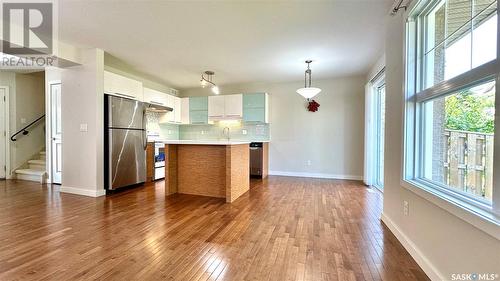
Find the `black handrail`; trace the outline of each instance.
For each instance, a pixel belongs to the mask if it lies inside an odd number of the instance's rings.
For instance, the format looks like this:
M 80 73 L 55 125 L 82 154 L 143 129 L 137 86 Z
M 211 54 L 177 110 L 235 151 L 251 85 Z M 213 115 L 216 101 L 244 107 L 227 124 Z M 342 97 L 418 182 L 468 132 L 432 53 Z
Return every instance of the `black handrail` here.
M 26 135 L 30 132 L 27 129 L 42 119 L 45 118 L 45 114 L 44 114 L 20 130 L 10 137 L 11 141 L 16 141 L 17 139 L 15 138 L 18 134 L 23 133 L 21 134 Z

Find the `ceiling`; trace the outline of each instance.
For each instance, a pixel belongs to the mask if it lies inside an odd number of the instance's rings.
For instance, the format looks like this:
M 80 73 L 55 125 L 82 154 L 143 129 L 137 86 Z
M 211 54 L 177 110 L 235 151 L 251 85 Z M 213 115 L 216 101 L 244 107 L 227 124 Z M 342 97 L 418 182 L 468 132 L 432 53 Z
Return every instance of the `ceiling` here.
M 302 80 L 306 59 L 312 59 L 313 79 L 336 77 L 366 73 L 384 49 L 384 25 L 392 0 L 298 1 L 110 1 L 67 0 L 59 2 L 59 40 L 82 47 L 95 47 L 103 49 L 112 56 L 127 63 L 136 71 L 143 73 L 157 81 L 179 89 L 183 89 L 198 86 L 201 73 L 206 70 L 215 71 L 214 81 L 219 84 L 293 81 Z

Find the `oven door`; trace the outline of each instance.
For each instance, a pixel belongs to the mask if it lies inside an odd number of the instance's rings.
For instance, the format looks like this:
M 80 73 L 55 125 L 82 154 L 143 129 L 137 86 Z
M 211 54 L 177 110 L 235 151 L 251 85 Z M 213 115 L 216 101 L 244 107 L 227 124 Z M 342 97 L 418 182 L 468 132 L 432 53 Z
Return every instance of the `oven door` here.
M 154 174 L 154 180 L 164 179 L 165 177 L 165 167 L 155 167 Z
M 164 144 L 160 143 L 159 144 L 155 144 L 154 167 L 154 180 L 162 179 L 165 178 L 165 148 Z

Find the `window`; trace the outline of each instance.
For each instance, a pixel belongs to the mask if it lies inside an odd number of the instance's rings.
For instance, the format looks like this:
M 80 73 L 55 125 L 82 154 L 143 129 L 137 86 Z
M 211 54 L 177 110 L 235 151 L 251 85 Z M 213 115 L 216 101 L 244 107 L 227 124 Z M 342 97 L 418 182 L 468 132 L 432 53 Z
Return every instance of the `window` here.
M 376 114 L 375 123 L 375 141 L 376 145 L 375 166 L 375 175 L 374 186 L 380 189 L 383 189 L 384 177 L 384 146 L 385 124 L 385 83 L 383 79 L 376 85 L 374 90 L 375 94 L 375 116 Z
M 499 99 L 498 92 L 499 63 L 497 58 L 498 48 L 498 32 L 497 27 L 498 5 L 496 0 L 432 0 L 418 2 L 410 12 L 407 25 L 407 66 L 406 87 L 407 97 L 405 127 L 405 180 L 438 192 L 451 199 L 473 205 L 496 215 L 500 215 L 500 176 L 497 181 L 493 170 L 500 171 L 500 155 L 495 149 L 500 131 L 498 120 L 495 125 L 495 102 Z

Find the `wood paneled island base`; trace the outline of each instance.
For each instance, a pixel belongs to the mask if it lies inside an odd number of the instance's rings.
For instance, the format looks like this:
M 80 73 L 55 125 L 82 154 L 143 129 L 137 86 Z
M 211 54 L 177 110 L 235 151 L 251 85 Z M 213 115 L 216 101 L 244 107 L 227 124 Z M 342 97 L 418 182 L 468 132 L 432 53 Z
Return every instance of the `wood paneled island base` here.
M 249 176 L 249 143 L 242 144 L 215 145 L 195 144 L 165 144 L 166 156 L 166 181 L 165 186 L 167 195 L 178 193 L 224 198 L 228 203 L 232 202 L 249 190 L 250 181 Z

